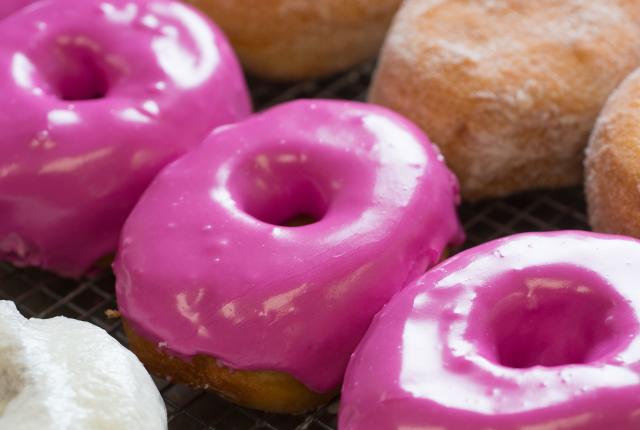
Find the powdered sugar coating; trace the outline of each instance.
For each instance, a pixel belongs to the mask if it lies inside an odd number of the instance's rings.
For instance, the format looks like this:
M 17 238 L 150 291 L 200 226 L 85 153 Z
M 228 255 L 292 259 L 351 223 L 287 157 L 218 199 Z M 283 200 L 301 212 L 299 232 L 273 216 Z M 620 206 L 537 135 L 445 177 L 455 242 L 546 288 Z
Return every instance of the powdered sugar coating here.
M 12 302 L 0 301 L 0 428 L 15 430 L 97 430 L 120 429 L 160 430 L 167 429 L 167 418 L 164 403 L 152 380 L 136 357 L 105 332 L 89 323 L 60 317 L 47 320 L 26 319 L 19 314 Z
M 611 96 L 597 122 L 587 149 L 585 187 L 588 204 L 590 223 L 595 230 L 599 231 L 640 237 L 640 215 L 638 211 L 640 204 L 640 121 L 640 69 L 629 76 Z
M 626 0 L 607 1 L 549 0 L 530 2 L 512 0 L 466 1 L 408 0 L 402 7 L 388 36 L 369 100 L 392 108 L 415 120 L 441 148 L 449 165 L 460 178 L 463 196 L 473 199 L 502 195 L 531 188 L 563 186 L 578 183 L 582 174 L 582 153 L 596 117 L 608 95 L 628 73 L 640 64 L 640 47 L 635 42 L 640 36 L 640 5 Z
M 318 1 L 296 0 L 187 0 L 213 18 L 229 37 L 246 68 L 255 75 L 278 80 L 296 80 L 326 75 L 345 69 L 374 56 L 381 45 L 390 22 L 402 0 L 326 0 Z

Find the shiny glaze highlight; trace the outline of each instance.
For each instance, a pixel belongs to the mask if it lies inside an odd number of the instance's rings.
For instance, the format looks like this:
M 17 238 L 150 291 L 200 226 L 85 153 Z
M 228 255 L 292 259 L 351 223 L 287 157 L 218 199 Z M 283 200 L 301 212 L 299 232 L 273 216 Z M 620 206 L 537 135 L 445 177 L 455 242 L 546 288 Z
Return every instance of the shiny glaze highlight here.
M 386 109 L 358 103 L 333 101 L 299 101 L 282 105 L 237 124 L 219 128 L 203 144 L 165 169 L 147 190 L 125 225 L 115 266 L 118 307 L 133 329 L 169 352 L 187 359 L 197 354 L 216 357 L 227 367 L 248 370 L 273 370 L 289 373 L 316 392 L 328 392 L 341 382 L 347 361 L 374 315 L 391 296 L 439 260 L 446 245 L 462 241 L 462 232 L 455 213 L 458 191 L 456 179 L 445 166 L 437 150 L 413 124 Z M 289 228 L 288 220 L 302 214 L 317 222 Z
M 115 250 L 119 233 L 126 217 L 142 192 L 160 169 L 198 143 L 216 126 L 243 118 L 250 113 L 248 94 L 238 63 L 223 34 L 199 13 L 179 2 L 156 0 L 52 0 L 40 2 L 0 22 L 0 61 L 0 161 L 0 257 L 16 264 L 38 266 L 69 276 L 79 276 L 100 258 Z
M 437 266 L 399 294 L 378 314 L 351 361 L 345 378 L 339 422 L 341 430 L 439 429 L 444 430 L 489 429 L 494 430 L 630 430 L 640 428 L 640 339 L 639 335 L 640 291 L 638 272 L 640 265 L 640 242 L 634 239 L 583 232 L 555 232 L 522 234 L 487 243 L 462 253 Z

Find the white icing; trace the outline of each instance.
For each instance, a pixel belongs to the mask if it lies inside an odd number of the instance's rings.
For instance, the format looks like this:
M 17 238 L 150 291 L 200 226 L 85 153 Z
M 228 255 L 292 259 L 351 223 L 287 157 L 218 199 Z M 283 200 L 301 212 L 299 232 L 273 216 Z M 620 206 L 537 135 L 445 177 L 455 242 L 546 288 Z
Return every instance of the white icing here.
M 142 365 L 134 355 L 101 329 L 89 323 L 59 317 L 47 320 L 27 319 L 21 316 L 12 302 L 0 301 L 0 429 L 25 430 L 111 430 L 116 429 L 161 430 L 167 428 L 166 409 L 157 389 Z

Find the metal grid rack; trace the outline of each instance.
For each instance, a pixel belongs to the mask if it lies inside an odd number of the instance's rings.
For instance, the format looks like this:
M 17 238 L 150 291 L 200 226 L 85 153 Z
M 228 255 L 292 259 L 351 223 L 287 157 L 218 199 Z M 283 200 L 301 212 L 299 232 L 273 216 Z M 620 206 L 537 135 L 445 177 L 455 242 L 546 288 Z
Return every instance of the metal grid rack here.
M 46 318 L 60 315 L 89 321 L 103 328 L 124 344 L 127 344 L 119 321 L 106 319 L 105 310 L 116 308 L 113 275 L 107 270 L 79 281 L 63 279 L 37 269 L 18 269 L 0 262 L 0 299 L 14 300 L 24 316 Z M 581 188 L 519 194 L 510 198 L 463 205 L 459 211 L 468 237 L 465 248 L 499 237 L 518 232 L 566 229 L 588 229 L 583 194 Z M 336 430 L 337 401 L 310 414 L 297 416 L 267 414 L 241 408 L 228 403 L 215 395 L 156 379 L 157 384 L 165 400 L 169 416 L 169 428 L 173 430 Z M 255 108 L 260 109 L 297 98 L 334 98 L 364 100 L 374 64 L 368 63 L 333 78 L 290 85 L 277 85 L 256 81 L 250 81 Z

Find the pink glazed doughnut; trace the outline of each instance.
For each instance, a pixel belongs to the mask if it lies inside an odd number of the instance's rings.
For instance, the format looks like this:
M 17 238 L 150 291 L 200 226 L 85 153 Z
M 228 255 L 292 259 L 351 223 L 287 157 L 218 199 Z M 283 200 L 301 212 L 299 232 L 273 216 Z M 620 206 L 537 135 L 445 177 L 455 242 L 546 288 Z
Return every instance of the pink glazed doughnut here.
M 21 265 L 37 266 L 69 276 L 80 276 L 100 258 L 115 250 L 119 233 L 126 217 L 149 182 L 162 167 L 200 142 L 214 127 L 244 118 L 250 111 L 248 94 L 238 63 L 223 34 L 195 10 L 176 1 L 149 0 L 50 0 L 36 3 L 0 23 L 0 212 L 0 258 Z
M 436 149 L 413 124 L 386 109 L 360 103 L 336 101 L 299 101 L 282 105 L 237 124 L 217 129 L 203 144 L 165 169 L 147 190 L 126 223 L 115 265 L 117 299 L 133 349 L 150 370 L 173 380 L 218 391 L 235 402 L 255 408 L 279 412 L 299 412 L 329 400 L 341 381 L 349 358 L 375 313 L 401 288 L 439 260 L 446 246 L 464 238 L 455 212 L 458 195 L 457 183 Z M 295 227 L 287 226 L 301 215 L 314 222 Z
M 344 383 L 339 429 L 346 430 L 436 429 L 441 430 L 489 429 L 494 430 L 637 430 L 640 426 L 640 288 L 638 273 L 640 265 L 640 242 L 634 239 L 583 232 L 557 232 L 518 235 L 488 243 L 462 253 L 433 269 L 399 294 L 380 312 L 351 360 Z

